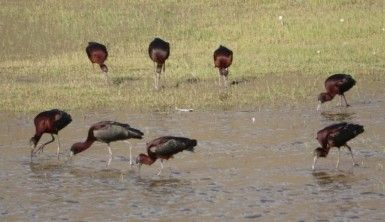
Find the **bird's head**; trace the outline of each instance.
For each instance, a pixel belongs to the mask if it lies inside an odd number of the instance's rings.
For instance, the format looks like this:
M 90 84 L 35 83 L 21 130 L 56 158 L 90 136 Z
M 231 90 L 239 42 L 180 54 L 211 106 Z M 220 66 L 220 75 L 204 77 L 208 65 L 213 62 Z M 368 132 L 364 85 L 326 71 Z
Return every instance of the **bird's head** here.
M 321 103 L 322 103 L 332 100 L 333 98 L 330 94 L 323 92 L 324 93 L 320 93 L 318 97 L 318 101 Z
M 156 161 L 154 160 L 145 154 L 142 153 L 138 155 L 135 161 L 136 164 L 140 166 L 143 164 L 150 165 Z
M 100 67 L 103 72 L 107 73 L 108 71 L 108 69 L 106 65 L 105 64 L 101 64 Z
M 228 68 L 220 68 L 220 74 L 224 76 L 228 76 L 229 73 Z
M 34 137 L 32 137 L 29 142 L 31 148 L 35 148 L 37 144 L 37 139 Z
M 81 152 L 82 150 L 82 143 L 78 142 L 80 143 L 76 143 L 72 145 L 70 150 L 71 154 L 71 155 L 75 155 Z
M 326 157 L 328 153 L 327 152 L 326 150 L 320 147 L 317 148 L 313 151 L 314 157 Z

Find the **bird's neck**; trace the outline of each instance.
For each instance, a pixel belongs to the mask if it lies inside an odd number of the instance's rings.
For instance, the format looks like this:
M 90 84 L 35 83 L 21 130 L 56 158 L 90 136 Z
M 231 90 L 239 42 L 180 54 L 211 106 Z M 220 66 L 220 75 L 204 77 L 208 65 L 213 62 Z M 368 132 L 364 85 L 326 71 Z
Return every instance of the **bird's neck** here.
M 87 140 L 83 142 L 79 142 L 76 147 L 76 153 L 78 153 L 82 152 L 87 149 L 92 145 L 95 140 L 96 139 L 93 139 L 87 138 Z
M 326 157 L 328 154 L 330 150 L 330 147 L 328 146 L 324 146 L 326 147 L 322 147 L 322 155 L 319 156 L 323 157 Z
M 40 139 L 42 135 L 43 134 L 36 134 L 30 139 L 30 143 L 36 147 L 36 146 Z
M 331 101 L 334 97 L 336 95 L 326 92 L 325 101 Z
M 142 164 L 151 165 L 156 161 L 156 158 L 154 157 L 148 156 L 147 155 L 143 156 L 144 158 L 142 160 Z

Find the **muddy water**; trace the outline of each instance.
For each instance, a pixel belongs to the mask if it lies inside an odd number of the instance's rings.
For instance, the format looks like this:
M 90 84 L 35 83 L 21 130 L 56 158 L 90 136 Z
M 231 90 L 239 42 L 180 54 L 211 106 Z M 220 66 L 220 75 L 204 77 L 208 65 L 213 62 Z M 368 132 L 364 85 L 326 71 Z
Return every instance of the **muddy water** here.
M 56 143 L 49 145 L 41 155 L 31 163 L 27 143 L 33 132 L 31 116 L 19 116 L 1 115 L 0 143 L 0 215 L 1 220 L 27 220 L 38 221 L 47 220 L 96 221 L 133 221 L 143 219 L 205 221 L 241 220 L 282 221 L 348 220 L 367 221 L 383 221 L 385 201 L 385 145 L 384 131 L 385 127 L 384 102 L 380 100 L 369 102 L 357 102 L 349 109 L 330 107 L 321 115 L 315 111 L 315 106 L 292 110 L 266 110 L 258 112 L 209 112 L 136 114 L 104 113 L 73 114 L 74 122 L 60 133 L 63 148 L 60 162 L 55 159 Z M 132 142 L 135 156 L 144 150 L 145 142 L 160 135 L 186 136 L 198 139 L 199 143 L 195 153 L 182 153 L 167 161 L 162 176 L 156 176 L 159 165 L 158 161 L 152 167 L 144 166 L 140 175 L 128 165 L 128 148 L 125 142 L 112 143 L 113 159 L 111 165 L 106 168 L 107 150 L 105 145 L 98 143 L 68 162 L 66 155 L 71 144 L 84 139 L 88 128 L 94 122 L 107 119 L 127 122 L 145 132 L 146 139 Z M 333 149 L 328 158 L 319 161 L 316 172 L 311 170 L 312 151 L 318 144 L 314 138 L 317 130 L 331 123 L 344 120 L 361 123 L 365 126 L 366 132 L 350 142 L 360 167 L 352 167 L 350 157 L 347 152 L 342 152 L 340 170 L 334 170 L 337 152 Z M 45 136 L 43 141 L 50 138 Z

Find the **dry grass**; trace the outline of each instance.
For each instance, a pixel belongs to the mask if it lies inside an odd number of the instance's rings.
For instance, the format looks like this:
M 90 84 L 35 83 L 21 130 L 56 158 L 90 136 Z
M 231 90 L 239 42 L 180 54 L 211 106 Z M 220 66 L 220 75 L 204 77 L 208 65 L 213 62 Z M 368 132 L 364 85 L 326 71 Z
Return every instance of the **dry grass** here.
M 293 105 L 312 102 L 323 87 L 322 82 L 327 75 L 338 72 L 352 73 L 359 82 L 367 84 L 385 80 L 385 47 L 383 43 L 385 32 L 383 16 L 383 1 L 345 0 L 335 2 L 318 0 L 308 1 L 243 1 L 238 3 L 218 1 L 122 1 L 7 1 L 3 0 L 0 15 L 0 27 L 2 52 L 0 56 L 0 110 L 14 112 L 38 111 L 54 107 L 71 110 L 110 109 L 125 109 L 129 111 L 160 111 L 183 107 L 198 109 L 254 109 L 266 105 Z M 166 75 L 162 76 L 163 89 L 159 92 L 153 91 L 153 65 L 147 54 L 148 43 L 157 35 L 171 43 L 171 55 L 166 67 Z M 216 82 L 218 71 L 213 68 L 212 53 L 220 44 L 226 45 L 234 51 L 234 61 L 230 71 L 230 80 L 240 82 L 231 86 L 227 93 L 219 92 Z M 99 70 L 94 71 L 84 52 L 85 45 L 91 40 L 107 44 L 110 56 L 107 61 L 113 83 L 109 88 Z M 282 23 L 278 18 L 282 15 Z

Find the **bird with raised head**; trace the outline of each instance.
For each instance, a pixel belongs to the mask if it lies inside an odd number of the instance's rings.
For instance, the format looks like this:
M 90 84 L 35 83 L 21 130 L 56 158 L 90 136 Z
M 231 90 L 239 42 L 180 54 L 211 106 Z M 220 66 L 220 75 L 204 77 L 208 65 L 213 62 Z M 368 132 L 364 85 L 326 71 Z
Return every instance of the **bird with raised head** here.
M 314 153 L 314 158 L 312 168 L 314 171 L 317 160 L 320 156 L 326 158 L 329 152 L 332 147 L 338 147 L 338 158 L 336 166 L 337 169 L 339 167 L 340 157 L 340 147 L 343 146 L 347 147 L 350 152 L 354 167 L 356 164 L 354 160 L 353 153 L 350 146 L 346 144 L 350 140 L 354 138 L 358 135 L 364 132 L 364 128 L 362 125 L 343 122 L 341 123 L 333 124 L 324 128 L 317 132 L 317 139 L 321 146 L 315 149 L 313 153 Z
M 163 68 L 163 72 L 165 72 L 165 62 L 168 58 L 170 54 L 170 44 L 167 42 L 159 38 L 155 38 L 149 45 L 149 46 L 148 50 L 149 56 L 154 63 L 155 69 L 155 89 L 159 91 L 159 86 L 160 76 Z
M 214 64 L 219 70 L 219 85 L 222 87 L 227 87 L 227 83 L 229 71 L 228 68 L 232 63 L 233 57 L 233 52 L 229 49 L 224 46 L 220 45 L 218 49 L 215 50 L 213 56 L 214 60 Z
M 349 106 L 345 97 L 344 93 L 353 87 L 356 83 L 356 82 L 352 77 L 351 75 L 345 74 L 336 74 L 329 76 L 325 81 L 325 86 L 326 92 L 320 93 L 318 97 L 319 105 L 318 103 L 317 110 L 321 110 L 321 104 L 325 102 L 330 101 L 336 96 L 334 95 L 340 95 L 340 106 L 342 106 L 342 99 L 344 99 L 346 107 L 347 106 Z
M 172 157 L 176 154 L 185 150 L 192 152 L 194 152 L 194 148 L 197 144 L 197 140 L 183 137 L 165 136 L 154 139 L 147 144 L 147 155 L 142 153 L 136 158 L 136 163 L 139 164 L 139 171 L 142 164 L 151 165 L 158 159 L 160 159 L 161 167 L 157 175 L 161 175 L 160 174 L 163 168 L 163 160 L 167 160 Z
M 35 131 L 35 135 L 30 139 L 31 151 L 31 161 L 33 156 L 33 155 L 39 151 L 43 151 L 43 148 L 48 144 L 52 143 L 55 139 L 53 135 L 57 135 L 58 146 L 57 151 L 57 157 L 59 160 L 60 144 L 58 132 L 69 124 L 71 123 L 72 119 L 70 115 L 64 111 L 57 109 L 51 109 L 53 110 L 44 111 L 38 114 L 34 119 Z M 52 139 L 37 147 L 38 142 L 44 133 L 50 134 Z
M 86 150 L 96 141 L 102 142 L 107 144 L 109 156 L 109 159 L 107 163 L 107 167 L 110 163 L 112 158 L 112 152 L 110 146 L 110 142 L 118 141 L 123 140 L 127 140 L 132 138 L 137 139 L 142 139 L 144 134 L 139 130 L 134 128 L 127 124 L 111 121 L 103 121 L 94 124 L 89 128 L 88 135 L 85 141 L 76 143 L 72 145 L 71 150 L 71 156 L 77 154 Z M 132 161 L 131 146 L 129 146 L 130 152 L 130 163 L 132 166 Z

